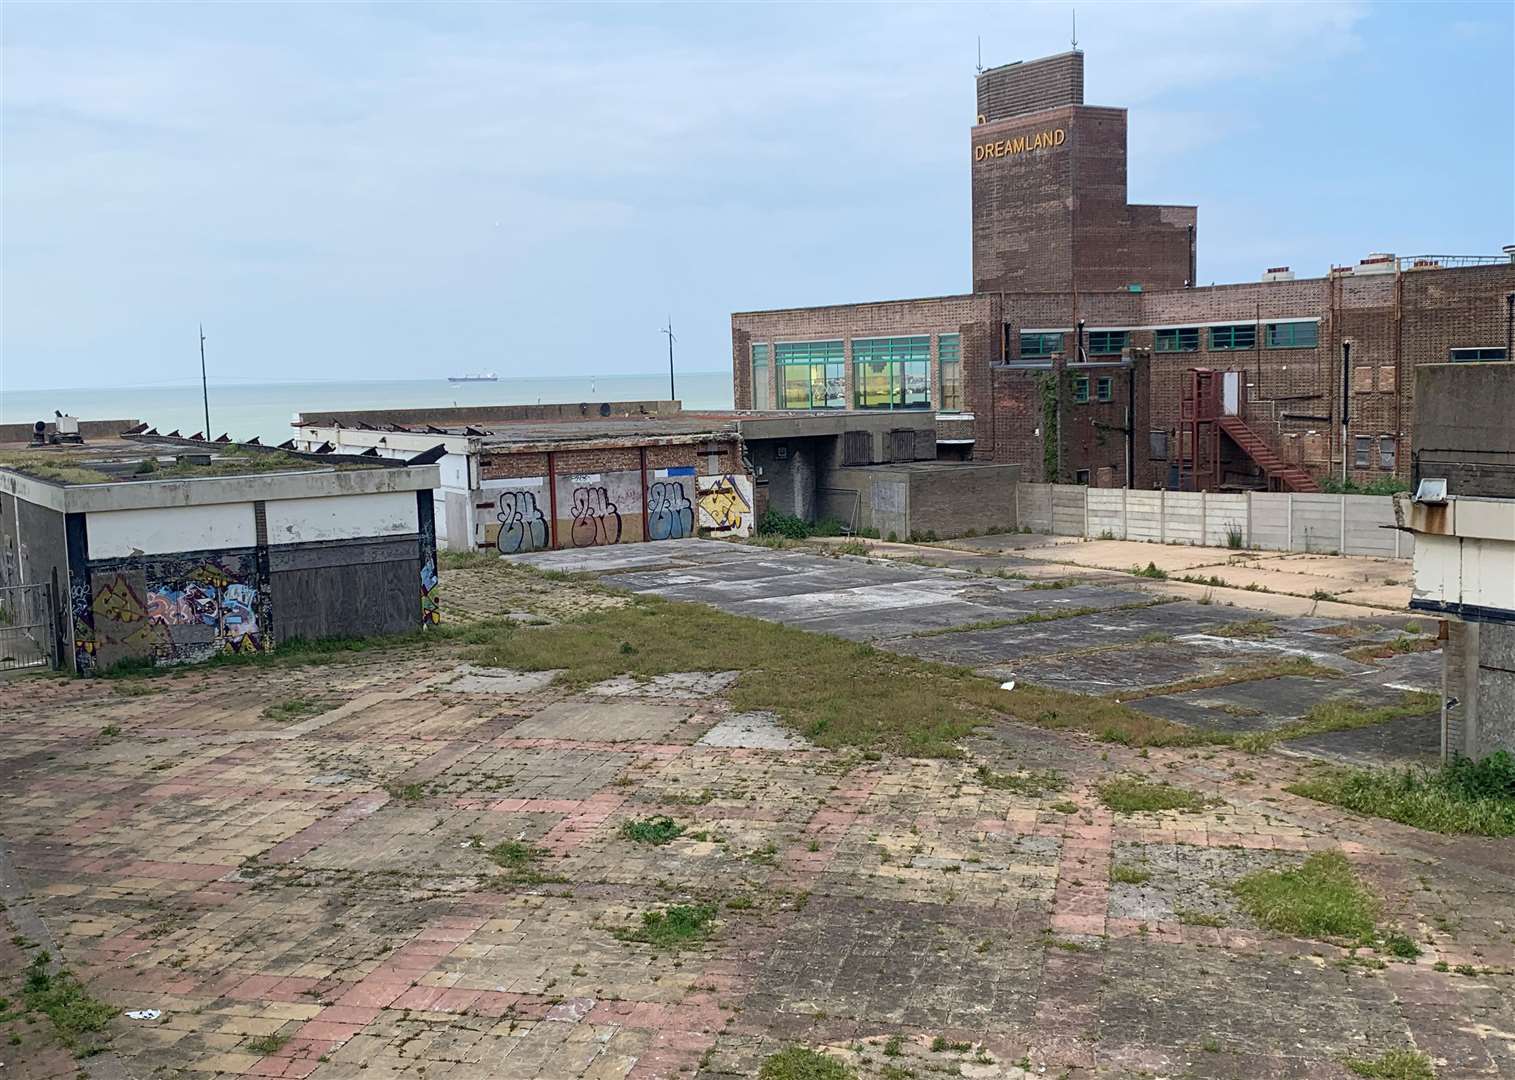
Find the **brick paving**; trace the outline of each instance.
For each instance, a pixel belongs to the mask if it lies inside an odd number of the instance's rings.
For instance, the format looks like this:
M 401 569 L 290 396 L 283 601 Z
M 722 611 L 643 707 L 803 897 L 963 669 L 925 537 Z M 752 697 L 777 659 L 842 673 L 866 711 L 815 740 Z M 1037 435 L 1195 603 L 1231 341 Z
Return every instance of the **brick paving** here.
M 192 671 L 131 684 L 35 678 L 0 686 L 0 832 L 23 889 L 6 891 L 4 939 L 34 913 L 92 992 L 123 1009 L 160 1009 L 158 1020 L 114 1019 L 112 1053 L 74 1063 L 38 1022 L 0 1020 L 1 1076 L 211 1077 L 468 1078 L 749 1077 L 786 1042 L 830 1049 L 868 1077 L 1344 1077 L 1342 1059 L 1412 1045 L 1433 1055 L 1441 1078 L 1515 1075 L 1515 851 L 1511 842 L 1448 838 L 1360 818 L 1283 793 L 1301 762 L 1225 751 L 1134 751 L 1003 722 L 967 742 L 963 759 L 926 761 L 811 748 L 760 716 L 734 716 L 719 693 L 730 675 L 695 675 L 580 694 L 463 666 L 447 646 L 321 665 Z M 1259 866 L 1285 865 L 1319 849 L 1343 851 L 1425 953 L 1409 962 L 1268 933 L 1235 910 L 1225 883 Z M 1093 787 L 1118 772 L 1165 779 L 1216 798 L 1204 812 L 1122 815 L 1104 809 Z M 717 914 L 710 938 L 680 950 L 620 939 L 646 912 L 676 903 L 712 903 Z M 1035 798 L 983 784 L 977 769 L 1058 769 L 1069 787 Z M 623 821 L 663 814 L 686 830 L 666 846 L 636 844 L 621 833 Z M 488 859 L 491 846 L 515 839 L 541 852 L 524 884 Z M 267 706 L 316 695 L 332 707 L 293 724 L 263 719 Z M 1143 885 L 1111 883 L 1110 867 L 1134 862 L 1152 874 Z M 4 943 L 0 969 L 16 970 L 33 947 Z

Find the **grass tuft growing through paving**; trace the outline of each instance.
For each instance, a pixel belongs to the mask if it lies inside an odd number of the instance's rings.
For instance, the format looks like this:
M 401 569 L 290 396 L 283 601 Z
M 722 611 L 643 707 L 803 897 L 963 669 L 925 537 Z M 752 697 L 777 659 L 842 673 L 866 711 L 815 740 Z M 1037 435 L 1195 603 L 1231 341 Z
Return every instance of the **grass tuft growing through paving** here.
M 1103 741 L 1136 747 L 1192 746 L 1230 743 L 1230 734 L 1186 727 L 1130 708 L 1108 698 L 1088 696 L 1041 685 L 1018 683 L 1016 688 L 1004 695 L 1005 708 L 1018 719 L 1047 729 L 1079 731 L 1094 735 Z
M 634 842 L 656 846 L 664 845 L 679 837 L 684 831 L 684 827 L 668 816 L 657 816 L 649 818 L 626 820 L 621 827 L 622 836 Z
M 761 1065 L 757 1080 L 857 1080 L 857 1072 L 840 1061 L 805 1047 L 789 1046 L 766 1058 Z
M 50 970 L 48 953 L 42 951 L 33 960 L 27 971 L 21 994 L 22 1001 L 28 1010 L 46 1015 L 52 1023 L 61 1042 L 78 1056 L 89 1056 L 100 1051 L 108 1040 L 108 1023 L 120 1010 L 92 996 L 83 985 L 67 970 Z
M 1147 883 L 1152 877 L 1151 872 L 1137 865 L 1117 863 L 1112 865 L 1110 872 L 1110 880 L 1116 883 L 1137 885 Z
M 1415 1050 L 1401 1049 L 1388 1051 L 1374 1058 L 1368 1059 L 1348 1058 L 1342 1064 L 1355 1075 L 1380 1080 L 1436 1080 L 1436 1074 L 1429 1057 Z
M 960 668 L 894 655 L 863 644 L 718 611 L 704 605 L 639 596 L 623 606 L 547 627 L 516 628 L 493 635 L 470 651 L 469 659 L 479 664 L 527 670 L 565 669 L 558 681 L 578 687 L 623 675 L 645 678 L 672 672 L 742 670 L 729 695 L 736 710 L 776 712 L 792 727 L 822 747 L 860 746 L 916 756 L 957 757 L 957 741 L 1007 708 L 1010 697 L 995 683 Z M 622 650 L 624 642 L 636 642 L 633 650 Z
M 1318 939 L 1345 939 L 1363 945 L 1373 944 L 1380 905 L 1377 899 L 1360 883 L 1345 856 L 1338 852 L 1322 852 L 1311 855 L 1299 866 L 1282 870 L 1262 870 L 1241 878 L 1231 886 L 1241 908 L 1264 927 L 1285 934 Z
M 293 697 L 271 704 L 264 709 L 261 715 L 265 719 L 277 722 L 286 722 L 319 714 L 329 710 L 332 706 L 330 702 L 319 698 Z
M 1301 720 L 1272 730 L 1246 733 L 1235 741 L 1239 749 L 1252 752 L 1262 752 L 1279 742 L 1307 736 L 1380 725 L 1396 720 L 1426 715 L 1438 711 L 1440 706 L 1439 694 L 1422 691 L 1406 691 L 1399 702 L 1377 706 L 1366 706 L 1349 698 L 1335 698 L 1317 702 Z
M 622 941 L 639 942 L 666 948 L 697 944 L 709 936 L 716 909 L 712 904 L 673 905 L 661 911 L 647 911 L 642 914 L 640 926 L 632 928 L 621 928 L 613 931 L 615 937 Z
M 545 874 L 538 867 L 538 863 L 545 853 L 519 840 L 511 840 L 500 843 L 489 849 L 487 853 L 490 860 L 506 872 L 499 878 L 511 884 L 532 885 L 564 881 L 561 877 Z
M 1503 750 L 1476 762 L 1459 758 L 1433 769 L 1327 769 L 1284 789 L 1293 794 L 1434 832 L 1502 837 L 1515 835 L 1515 758 Z
M 1200 811 L 1217 801 L 1206 796 L 1162 782 L 1148 781 L 1132 777 L 1119 777 L 1098 786 L 1098 794 L 1105 806 L 1118 813 L 1156 812 L 1169 810 Z
M 975 775 L 979 783 L 987 789 L 1008 791 L 1031 798 L 1038 798 L 1045 794 L 1061 792 L 1068 786 L 1067 778 L 1055 770 L 1030 771 L 1021 773 L 997 773 L 982 764 L 977 767 Z

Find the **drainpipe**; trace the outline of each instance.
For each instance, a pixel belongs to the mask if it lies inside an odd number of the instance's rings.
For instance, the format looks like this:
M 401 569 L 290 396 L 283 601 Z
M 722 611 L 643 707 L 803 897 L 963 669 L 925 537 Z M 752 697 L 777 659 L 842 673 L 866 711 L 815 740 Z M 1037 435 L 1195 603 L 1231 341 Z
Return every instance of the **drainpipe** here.
M 1515 335 L 1515 292 L 1506 293 L 1507 309 L 1506 344 L 1505 357 L 1506 361 L 1515 360 Z M 1515 261 L 1515 256 L 1512 256 L 1512 261 Z
M 1340 476 L 1344 487 L 1348 479 L 1349 429 L 1350 375 L 1350 354 L 1352 343 L 1350 339 L 1342 339 L 1341 416 L 1342 471 Z
M 1132 356 L 1128 369 L 1128 390 L 1125 414 L 1126 446 L 1126 489 L 1134 489 L 1134 425 L 1135 411 L 1134 407 L 1135 361 Z

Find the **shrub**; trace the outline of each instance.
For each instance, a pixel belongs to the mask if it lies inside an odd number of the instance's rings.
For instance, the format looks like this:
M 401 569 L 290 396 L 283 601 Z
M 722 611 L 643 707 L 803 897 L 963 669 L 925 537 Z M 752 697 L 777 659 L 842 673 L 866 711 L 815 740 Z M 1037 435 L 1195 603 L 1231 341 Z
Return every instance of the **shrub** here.
M 1434 769 L 1414 768 L 1404 770 L 1340 769 L 1321 772 L 1284 790 L 1294 794 L 1431 831 L 1501 837 L 1515 835 L 1515 758 L 1502 750 L 1477 762 L 1460 757 Z
M 776 535 L 791 539 L 805 539 L 811 535 L 811 527 L 802 519 L 770 509 L 768 509 L 759 521 L 757 531 L 760 535 Z

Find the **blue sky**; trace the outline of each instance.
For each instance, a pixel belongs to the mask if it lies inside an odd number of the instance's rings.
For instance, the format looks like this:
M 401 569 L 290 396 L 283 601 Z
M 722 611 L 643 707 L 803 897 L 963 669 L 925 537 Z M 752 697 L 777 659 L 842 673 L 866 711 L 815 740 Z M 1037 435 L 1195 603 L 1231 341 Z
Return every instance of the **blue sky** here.
M 242 380 L 434 377 L 487 366 L 507 375 L 656 371 L 666 358 L 659 328 L 671 313 L 686 370 L 728 366 L 730 311 L 967 291 L 970 286 L 968 154 L 976 38 L 988 66 L 1066 49 L 1069 5 L 160 5 L 11 3 L 3 17 L 3 387 L 157 384 L 196 373 L 195 323 L 207 324 L 214 372 Z M 1515 24 L 1510 3 L 1302 3 L 1145 4 L 1079 4 L 1088 103 L 1129 107 L 1131 200 L 1198 204 L 1200 282 L 1246 280 L 1279 263 L 1310 276 L 1368 253 L 1494 253 L 1515 239 Z

